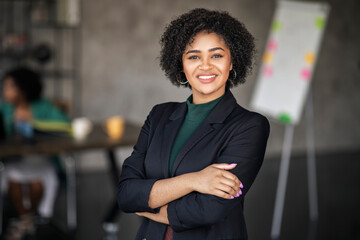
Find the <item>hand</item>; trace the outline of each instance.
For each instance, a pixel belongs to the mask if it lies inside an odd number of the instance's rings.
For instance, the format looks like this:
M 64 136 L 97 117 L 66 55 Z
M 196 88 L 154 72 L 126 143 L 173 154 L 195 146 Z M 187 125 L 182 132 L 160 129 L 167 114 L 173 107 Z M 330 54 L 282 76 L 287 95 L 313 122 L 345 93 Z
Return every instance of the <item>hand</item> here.
M 157 222 L 169 225 L 169 222 L 167 214 L 167 205 L 165 205 L 161 207 L 159 213 L 155 214 L 146 212 L 137 212 L 135 213 L 139 216 L 142 216 L 150 219 Z
M 216 196 L 227 199 L 233 199 L 234 197 L 238 197 L 242 194 L 241 189 L 243 186 L 239 179 L 233 174 L 228 171 L 236 167 L 236 164 L 228 164 L 224 163 L 220 164 L 213 164 L 209 166 L 198 172 L 194 173 L 195 175 L 193 183 L 194 192 L 195 191 L 202 193 Z
M 15 108 L 14 116 L 15 120 L 20 120 L 30 122 L 32 119 L 32 114 L 30 109 L 28 108 L 17 108 L 16 110 Z

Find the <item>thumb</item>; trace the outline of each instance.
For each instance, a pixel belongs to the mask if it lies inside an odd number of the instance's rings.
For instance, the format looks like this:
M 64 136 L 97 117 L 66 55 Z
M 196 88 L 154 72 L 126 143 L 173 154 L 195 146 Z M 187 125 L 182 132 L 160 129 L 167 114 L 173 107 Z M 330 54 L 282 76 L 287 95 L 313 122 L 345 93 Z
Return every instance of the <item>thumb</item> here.
M 211 165 L 213 166 L 220 169 L 229 170 L 233 169 L 238 165 L 235 163 L 228 164 L 226 163 L 221 163 L 219 164 L 215 164 Z

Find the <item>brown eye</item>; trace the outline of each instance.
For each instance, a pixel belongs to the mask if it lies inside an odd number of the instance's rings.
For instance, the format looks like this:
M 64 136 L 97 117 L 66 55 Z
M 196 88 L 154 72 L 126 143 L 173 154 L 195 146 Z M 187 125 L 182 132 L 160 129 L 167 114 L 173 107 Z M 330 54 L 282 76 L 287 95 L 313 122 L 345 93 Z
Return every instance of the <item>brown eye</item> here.
M 213 58 L 222 58 L 223 56 L 219 54 L 215 54 L 217 55 L 213 55 Z
M 192 60 L 199 59 L 199 57 L 197 56 L 190 56 L 189 59 Z

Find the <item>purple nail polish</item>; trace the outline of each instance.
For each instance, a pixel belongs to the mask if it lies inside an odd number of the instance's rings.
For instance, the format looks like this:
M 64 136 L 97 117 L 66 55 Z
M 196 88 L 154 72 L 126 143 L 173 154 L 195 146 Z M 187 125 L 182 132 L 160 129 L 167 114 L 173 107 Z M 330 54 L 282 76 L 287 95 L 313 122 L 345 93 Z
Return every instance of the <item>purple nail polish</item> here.
M 231 196 L 231 199 L 234 199 L 234 196 Z
M 237 197 L 239 197 L 242 193 L 241 189 L 237 194 Z
M 232 163 L 229 165 L 234 166 L 232 165 L 237 165 L 237 163 Z
M 243 188 L 244 187 L 242 183 L 240 184 L 240 188 Z

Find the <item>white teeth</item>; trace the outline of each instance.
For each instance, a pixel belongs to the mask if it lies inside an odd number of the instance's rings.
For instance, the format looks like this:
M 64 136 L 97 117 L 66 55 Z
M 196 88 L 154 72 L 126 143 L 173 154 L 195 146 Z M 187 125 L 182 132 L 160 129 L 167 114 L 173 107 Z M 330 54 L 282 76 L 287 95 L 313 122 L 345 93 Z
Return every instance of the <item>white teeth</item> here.
M 203 79 L 209 79 L 214 77 L 217 75 L 211 75 L 209 76 L 198 76 L 198 78 Z

